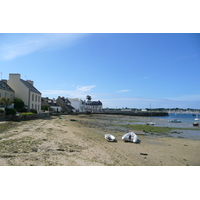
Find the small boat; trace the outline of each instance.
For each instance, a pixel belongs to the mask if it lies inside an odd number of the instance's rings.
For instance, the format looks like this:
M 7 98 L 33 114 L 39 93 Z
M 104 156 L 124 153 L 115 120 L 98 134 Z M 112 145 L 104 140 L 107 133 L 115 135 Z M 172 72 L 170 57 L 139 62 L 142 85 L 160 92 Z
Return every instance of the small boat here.
M 198 122 L 194 122 L 193 125 L 194 126 L 199 126 L 199 123 Z
M 196 114 L 196 118 L 193 120 L 199 121 L 200 119 L 198 118 L 198 114 Z
M 174 120 L 169 120 L 169 122 L 174 123 L 181 123 L 183 121 L 176 119 L 172 119 Z
M 133 132 L 129 132 L 125 134 L 122 138 L 122 141 L 123 139 L 126 143 L 127 142 L 139 143 L 139 141 L 137 135 Z
M 145 125 L 151 125 L 149 126 L 155 125 L 155 122 L 149 122 Z
M 118 141 L 114 138 L 116 137 L 110 134 L 105 134 L 105 139 L 110 142 L 115 142 Z

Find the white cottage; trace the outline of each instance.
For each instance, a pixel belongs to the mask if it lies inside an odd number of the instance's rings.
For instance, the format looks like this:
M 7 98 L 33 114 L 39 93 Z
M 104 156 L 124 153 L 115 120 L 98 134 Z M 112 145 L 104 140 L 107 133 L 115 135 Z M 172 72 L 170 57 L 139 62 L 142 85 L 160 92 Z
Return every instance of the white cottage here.
M 85 112 L 86 110 L 86 102 L 78 98 L 68 98 L 71 103 L 71 106 L 75 107 L 74 108 L 73 112 L 74 111 L 75 112 L 79 111 L 77 112 Z

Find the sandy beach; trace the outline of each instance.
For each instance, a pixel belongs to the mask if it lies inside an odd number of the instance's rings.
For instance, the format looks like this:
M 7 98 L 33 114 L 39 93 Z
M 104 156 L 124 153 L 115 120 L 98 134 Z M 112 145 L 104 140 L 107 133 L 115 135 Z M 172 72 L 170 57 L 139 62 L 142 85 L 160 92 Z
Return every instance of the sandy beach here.
M 150 119 L 143 117 L 104 115 L 95 115 L 71 115 L 53 116 L 49 118 L 18 122 L 5 122 L 11 127 L 0 132 L 0 165 L 3 166 L 200 166 L 200 141 L 183 138 L 174 138 L 166 134 L 162 135 L 154 133 L 143 133 L 143 131 L 136 131 L 141 142 L 138 144 L 122 141 L 121 137 L 129 130 L 125 127 L 117 126 L 120 122 L 125 124 L 135 120 L 135 123 L 145 123 Z M 118 142 L 109 142 L 104 139 L 104 134 L 113 134 L 116 138 Z M 164 122 L 159 119 L 155 119 L 159 124 Z

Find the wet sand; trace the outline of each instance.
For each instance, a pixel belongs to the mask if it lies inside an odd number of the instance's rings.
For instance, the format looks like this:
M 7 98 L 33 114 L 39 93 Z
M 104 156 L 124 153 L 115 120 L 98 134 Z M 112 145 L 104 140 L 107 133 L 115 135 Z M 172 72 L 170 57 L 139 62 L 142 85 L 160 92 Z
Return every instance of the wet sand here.
M 170 137 L 169 134 L 162 135 L 156 134 L 144 134 L 140 131 L 136 132 L 141 143 L 137 144 L 122 141 L 121 138 L 128 130 L 126 128 L 114 125 L 121 123 L 145 123 L 149 121 L 149 118 L 142 117 L 105 115 L 65 115 L 58 117 L 52 117 L 48 119 L 39 119 L 30 121 L 16 122 L 16 126 L 0 134 L 0 165 L 3 166 L 200 166 L 200 160 L 199 154 L 200 146 L 200 141 L 192 139 Z M 116 138 L 118 142 L 107 142 L 104 138 L 104 134 L 113 134 Z M 156 125 L 160 124 L 167 125 L 161 119 L 156 118 Z

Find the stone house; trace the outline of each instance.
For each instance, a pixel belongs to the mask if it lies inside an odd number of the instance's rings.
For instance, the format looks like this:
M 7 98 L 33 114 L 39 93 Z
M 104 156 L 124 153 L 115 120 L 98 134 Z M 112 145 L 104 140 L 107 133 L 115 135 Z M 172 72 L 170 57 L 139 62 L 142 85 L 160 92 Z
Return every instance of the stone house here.
M 44 98 L 43 96 L 41 99 L 42 100 L 41 105 L 44 106 L 50 106 L 54 113 L 55 112 L 61 112 L 62 108 L 58 105 L 56 99 L 55 98 L 51 99 L 50 99 L 47 97 Z
M 61 97 L 59 96 L 56 100 L 57 104 L 62 108 L 62 112 L 70 113 L 73 112 L 74 108 L 74 107 L 71 106 L 71 102 L 67 99 L 69 98 Z

